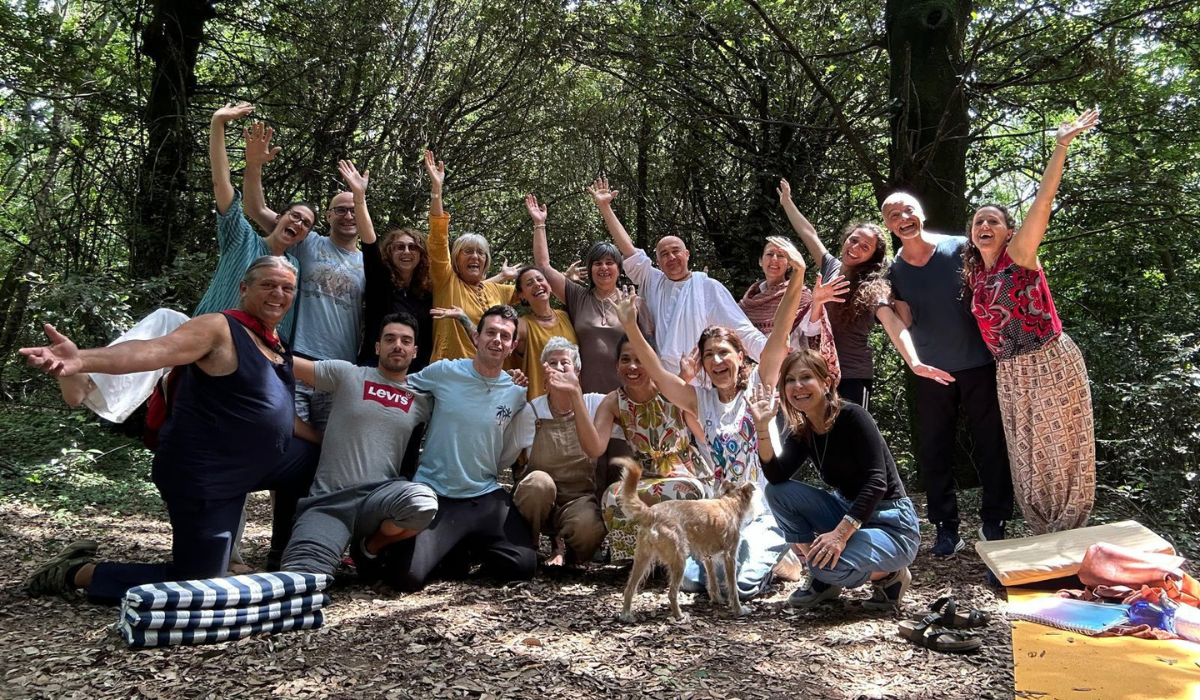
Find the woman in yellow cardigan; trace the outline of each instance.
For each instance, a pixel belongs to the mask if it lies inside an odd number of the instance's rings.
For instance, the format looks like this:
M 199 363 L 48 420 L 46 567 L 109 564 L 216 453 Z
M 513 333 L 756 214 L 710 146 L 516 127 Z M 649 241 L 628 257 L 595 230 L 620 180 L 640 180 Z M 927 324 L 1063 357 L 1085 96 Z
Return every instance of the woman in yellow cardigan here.
M 471 326 L 477 324 L 484 311 L 491 306 L 507 304 L 513 295 L 514 286 L 494 281 L 507 278 L 507 271 L 492 279 L 484 279 L 491 263 L 489 246 L 485 238 L 477 234 L 464 234 L 457 237 L 451 246 L 448 232 L 450 215 L 444 212 L 442 204 L 442 188 L 445 174 L 444 163 L 435 160 L 432 151 L 425 151 L 424 163 L 431 180 L 428 245 L 435 320 L 434 327 L 434 348 L 430 362 L 474 357 L 475 349 L 466 327 L 448 310 L 457 307 L 468 317 Z

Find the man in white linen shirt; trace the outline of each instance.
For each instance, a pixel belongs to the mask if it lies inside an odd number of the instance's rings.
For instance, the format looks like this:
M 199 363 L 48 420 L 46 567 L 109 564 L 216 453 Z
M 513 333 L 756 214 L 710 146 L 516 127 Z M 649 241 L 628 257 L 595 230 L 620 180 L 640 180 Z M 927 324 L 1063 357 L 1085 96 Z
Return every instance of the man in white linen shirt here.
M 655 323 L 655 335 L 662 363 L 671 372 L 679 372 L 681 358 L 685 357 L 695 348 L 703 329 L 713 325 L 725 326 L 735 331 L 742 341 L 748 355 L 757 360 L 766 342 L 766 337 L 751 323 L 728 290 L 720 283 L 702 272 L 692 272 L 689 268 L 690 253 L 682 240 L 674 236 L 665 236 L 658 241 L 655 250 L 658 268 L 654 267 L 645 252 L 635 247 L 631 238 L 613 211 L 611 205 L 618 192 L 609 189 L 607 179 L 596 179 L 588 190 L 599 208 L 611 236 L 623 255 L 625 272 L 639 288 L 639 296 L 645 300 Z

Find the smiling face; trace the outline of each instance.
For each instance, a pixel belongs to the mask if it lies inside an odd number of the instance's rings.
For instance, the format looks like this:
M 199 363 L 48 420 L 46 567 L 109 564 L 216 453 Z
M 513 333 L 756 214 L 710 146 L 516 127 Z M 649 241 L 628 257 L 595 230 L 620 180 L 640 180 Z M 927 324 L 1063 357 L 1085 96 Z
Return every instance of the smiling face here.
M 886 200 L 882 208 L 882 213 L 886 228 L 903 241 L 914 239 L 922 233 L 925 217 L 921 205 L 913 196 L 901 193 L 890 197 Z
M 329 225 L 330 237 L 342 241 L 355 238 L 357 234 L 357 228 L 356 215 L 353 195 L 348 192 L 341 192 L 331 199 L 326 214 L 326 218 Z
M 659 267 L 670 281 L 679 281 L 686 278 L 689 273 L 689 267 L 690 253 L 681 239 L 674 236 L 666 236 L 659 241 L 656 247 L 656 257 Z
M 544 380 L 548 385 L 549 381 L 548 374 L 552 372 L 567 374 L 578 377 L 574 362 L 574 358 L 569 350 L 557 350 L 546 355 L 543 364 Z
M 376 352 L 379 357 L 379 367 L 384 370 L 395 373 L 406 371 L 410 365 L 417 349 L 414 329 L 403 323 L 389 323 L 382 329 L 380 337 L 376 344 Z
M 399 233 L 389 244 L 389 257 L 393 266 L 407 276 L 411 276 L 420 264 L 422 258 L 421 249 L 412 235 L 405 233 Z
M 971 240 L 983 255 L 998 255 L 1011 238 L 1013 234 L 1012 223 L 1007 214 L 996 206 L 985 206 L 977 210 L 972 219 L 971 232 Z
M 275 227 L 267 237 L 281 242 L 285 248 L 302 242 L 310 232 L 315 222 L 315 213 L 305 205 L 294 205 L 277 217 Z
M 809 416 L 824 416 L 827 404 L 826 395 L 832 388 L 832 377 L 828 377 L 823 381 L 813 369 L 805 363 L 801 361 L 792 363 L 784 377 L 781 395 L 784 401 L 794 410 Z
M 488 253 L 479 247 L 467 245 L 460 249 L 455 256 L 455 268 L 461 280 L 470 285 L 479 285 L 485 278 L 488 260 Z
M 590 279 L 596 289 L 602 296 L 606 296 L 616 288 L 620 272 L 620 268 L 617 261 L 610 257 L 603 257 L 592 262 L 589 271 Z
M 506 319 L 496 315 L 485 316 L 476 340 L 476 358 L 489 366 L 500 366 L 515 348 L 517 340 L 516 335 L 516 324 L 515 320 Z
M 769 242 L 765 247 L 760 260 L 760 266 L 763 271 L 768 285 L 776 285 L 781 283 L 785 278 L 790 266 L 787 255 L 779 248 Z
M 720 390 L 736 389 L 740 370 L 745 360 L 744 353 L 738 350 L 729 340 L 713 337 L 705 342 L 701 358 L 703 368 L 713 385 Z
M 241 282 L 240 287 L 243 309 L 252 316 L 256 317 L 272 328 L 279 325 L 291 306 L 295 293 L 295 276 L 290 270 L 274 267 L 264 267 L 249 283 Z
M 549 305 L 550 293 L 550 286 L 542 272 L 537 269 L 528 269 L 522 273 L 517 281 L 517 287 L 522 298 L 532 306 L 540 308 Z
M 626 390 L 634 389 L 649 388 L 652 384 L 650 376 L 638 358 L 631 343 L 627 341 L 621 347 L 617 363 L 617 373 Z
M 871 259 L 877 247 L 881 242 L 873 231 L 865 228 L 857 228 L 848 235 L 842 245 L 841 258 L 844 266 L 852 266 L 861 264 Z

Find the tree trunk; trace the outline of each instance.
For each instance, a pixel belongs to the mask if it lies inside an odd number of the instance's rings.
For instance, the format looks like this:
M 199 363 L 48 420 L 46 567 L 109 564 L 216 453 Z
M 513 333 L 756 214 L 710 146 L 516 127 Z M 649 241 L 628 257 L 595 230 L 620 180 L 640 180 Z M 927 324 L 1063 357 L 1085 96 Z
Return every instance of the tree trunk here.
M 890 65 L 891 143 L 889 150 L 891 183 L 894 188 L 909 191 L 922 202 L 929 229 L 959 234 L 966 229 L 966 154 L 968 145 L 969 119 L 964 91 L 963 43 L 972 8 L 971 0 L 888 0 L 884 11 Z
M 153 15 L 143 31 L 141 52 L 153 61 L 151 85 L 144 116 L 147 140 L 137 201 L 137 226 L 131 241 L 130 262 L 133 277 L 147 278 L 160 274 L 171 264 L 189 224 L 186 205 L 188 173 L 193 151 L 193 138 L 188 128 L 187 109 L 196 89 L 195 69 L 205 21 L 215 17 L 214 0 L 154 0 Z

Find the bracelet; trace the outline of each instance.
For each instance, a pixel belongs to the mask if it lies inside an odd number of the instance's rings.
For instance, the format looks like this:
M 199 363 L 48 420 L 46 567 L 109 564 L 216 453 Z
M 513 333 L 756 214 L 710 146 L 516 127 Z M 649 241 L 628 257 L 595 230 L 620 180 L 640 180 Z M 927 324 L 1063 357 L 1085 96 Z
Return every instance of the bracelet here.
M 433 199 L 441 199 L 441 194 L 431 193 L 430 197 L 431 201 Z
M 848 514 L 843 517 L 843 520 L 850 524 L 855 530 L 861 529 L 862 521 L 855 518 Z
M 545 228 L 546 228 L 546 224 L 534 224 L 532 229 Z

